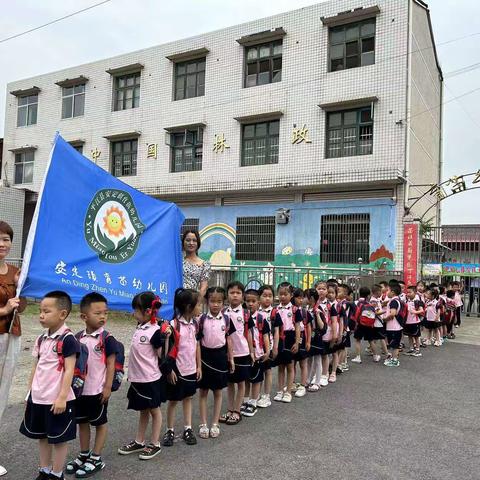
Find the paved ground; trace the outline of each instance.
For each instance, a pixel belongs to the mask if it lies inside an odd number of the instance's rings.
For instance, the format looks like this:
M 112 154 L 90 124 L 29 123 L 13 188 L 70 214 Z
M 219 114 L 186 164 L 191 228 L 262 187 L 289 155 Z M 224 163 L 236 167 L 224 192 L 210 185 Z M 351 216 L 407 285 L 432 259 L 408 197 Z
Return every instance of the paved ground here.
M 126 385 L 112 399 L 110 409 L 110 436 L 104 457 L 108 467 L 95 478 L 123 480 L 128 478 L 157 479 L 223 479 L 228 476 L 233 479 L 315 479 L 320 478 L 382 480 L 414 480 L 447 479 L 478 480 L 480 476 L 480 375 L 478 367 L 480 336 L 480 320 L 472 317 L 459 331 L 459 342 L 450 342 L 443 347 L 424 350 L 424 358 L 401 357 L 401 368 L 391 369 L 372 363 L 367 356 L 362 365 L 352 365 L 350 372 L 341 376 L 336 384 L 321 391 L 296 400 L 291 405 L 277 404 L 234 427 L 224 427 L 218 440 L 200 440 L 197 446 L 189 447 L 179 442 L 151 462 L 141 462 L 131 457 L 121 457 L 116 454 L 116 448 L 132 438 L 136 424 L 135 414 L 126 410 Z M 22 368 L 17 379 L 14 398 L 4 417 L 0 431 L 0 462 L 10 469 L 7 479 L 34 479 L 37 460 L 36 444 L 17 433 L 22 414 L 20 388 L 25 378 L 26 368 Z M 27 364 L 29 352 L 25 350 L 23 364 Z M 26 340 L 31 329 L 27 327 Z

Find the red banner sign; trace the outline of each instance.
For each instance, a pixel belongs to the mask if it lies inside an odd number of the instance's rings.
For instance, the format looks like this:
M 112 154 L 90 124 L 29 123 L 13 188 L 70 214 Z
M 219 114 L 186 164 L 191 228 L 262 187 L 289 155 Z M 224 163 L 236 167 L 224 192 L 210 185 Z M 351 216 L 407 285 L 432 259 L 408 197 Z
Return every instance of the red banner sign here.
M 407 286 L 416 284 L 418 280 L 418 253 L 419 231 L 419 225 L 415 223 L 408 223 L 404 225 L 403 259 L 404 273 L 404 281 Z

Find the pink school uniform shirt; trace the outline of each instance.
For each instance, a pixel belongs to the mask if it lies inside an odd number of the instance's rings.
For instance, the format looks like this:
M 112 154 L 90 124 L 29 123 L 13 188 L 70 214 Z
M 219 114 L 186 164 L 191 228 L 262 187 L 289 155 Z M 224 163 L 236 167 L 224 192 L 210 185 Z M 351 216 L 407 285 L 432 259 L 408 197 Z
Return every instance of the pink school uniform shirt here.
M 50 405 L 54 403 L 60 394 L 64 375 L 64 369 L 58 371 L 59 360 L 59 356 L 57 352 L 57 344 L 59 337 L 69 330 L 65 324 L 52 334 L 44 333 L 40 346 L 38 338 L 31 353 L 33 357 L 38 358 L 38 362 L 35 371 L 32 383 L 31 392 L 32 402 L 36 404 Z M 75 355 L 79 352 L 79 345 L 73 334 L 70 333 L 64 337 L 63 344 L 63 354 L 64 358 Z M 75 400 L 75 396 L 71 386 L 67 396 L 67 401 Z
M 161 378 L 161 374 L 159 369 L 157 348 L 151 343 L 153 337 L 160 328 L 157 323 L 153 324 L 149 322 L 143 324 L 139 324 L 135 330 L 132 339 L 128 363 L 128 378 L 130 382 L 147 383 L 155 381 Z
M 418 306 L 418 302 L 414 299 L 415 300 L 409 300 L 407 301 L 408 313 L 406 321 L 406 324 L 415 324 L 420 323 L 420 319 L 418 314 L 413 313 L 414 311 L 419 310 Z
M 260 338 L 261 336 L 270 334 L 270 327 L 268 322 L 263 314 L 257 311 L 257 312 L 252 313 L 252 317 L 253 325 L 251 325 L 252 336 L 254 345 L 254 351 L 255 359 L 257 360 L 263 356 L 266 353 L 262 347 L 263 343 Z M 258 324 L 262 325 L 262 331 L 259 331 Z M 261 321 L 257 322 L 257 319 Z
M 176 366 L 181 376 L 188 376 L 196 373 L 197 369 L 196 357 L 198 325 L 196 321 L 194 320 L 187 321 L 183 316 L 179 318 L 171 321 L 172 328 L 180 329 L 180 337 L 178 345 L 178 352 L 176 358 Z
M 455 304 L 457 308 L 463 306 L 463 303 L 461 294 L 459 291 L 455 291 L 454 299 L 455 303 Z
M 245 330 L 245 321 L 243 307 L 240 305 L 234 308 L 228 306 L 225 310 L 224 313 L 228 315 L 236 330 L 231 336 L 233 349 L 233 357 L 241 357 L 249 355 L 250 353 L 249 347 L 247 339 L 244 334 Z
M 438 300 L 433 299 L 428 301 L 427 301 L 425 305 L 425 312 L 426 310 L 425 316 L 427 321 L 439 321 L 439 319 L 437 319 L 437 306 Z
M 391 311 L 394 307 L 397 311 L 397 315 L 400 308 L 400 301 L 398 297 L 394 297 L 388 302 L 386 310 L 386 316 L 387 318 L 390 314 Z M 398 331 L 402 330 L 402 326 L 401 326 L 396 317 L 392 319 L 387 321 L 386 326 L 386 330 L 389 331 Z
M 212 349 L 223 348 L 226 344 L 226 337 L 235 332 L 235 328 L 232 322 L 228 321 L 228 326 L 226 323 L 224 314 L 221 311 L 217 316 L 213 316 L 210 311 L 205 316 L 203 322 L 201 345 L 206 348 Z

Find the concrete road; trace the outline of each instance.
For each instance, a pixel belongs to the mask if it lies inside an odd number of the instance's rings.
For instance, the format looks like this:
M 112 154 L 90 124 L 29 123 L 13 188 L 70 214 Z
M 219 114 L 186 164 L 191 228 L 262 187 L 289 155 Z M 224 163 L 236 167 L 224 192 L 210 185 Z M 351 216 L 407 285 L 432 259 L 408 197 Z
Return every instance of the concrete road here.
M 271 408 L 260 411 L 253 419 L 245 419 L 237 426 L 223 426 L 221 436 L 215 440 L 198 440 L 198 445 L 188 447 L 180 439 L 172 448 L 164 448 L 159 456 L 148 462 L 139 461 L 133 456 L 123 457 L 116 454 L 117 447 L 132 439 L 136 428 L 136 413 L 126 411 L 126 384 L 114 395 L 110 405 L 110 434 L 104 457 L 108 467 L 94 478 L 122 480 L 127 479 L 241 479 L 307 479 L 426 480 L 451 479 L 480 480 L 480 381 L 479 358 L 480 320 L 469 319 L 461 330 L 461 342 L 449 342 L 444 347 L 423 349 L 423 358 L 402 357 L 400 368 L 389 368 L 371 362 L 371 357 L 365 357 L 362 365 L 351 365 L 350 372 L 340 376 L 337 383 L 287 405 L 275 403 Z M 36 474 L 37 456 L 36 444 L 20 435 L 18 429 L 22 415 L 22 406 L 17 403 L 8 408 L 1 425 L 0 462 L 10 470 L 7 479 L 34 479 Z M 182 428 L 181 412 L 178 412 L 178 431 Z M 73 442 L 72 451 L 77 452 L 78 442 Z

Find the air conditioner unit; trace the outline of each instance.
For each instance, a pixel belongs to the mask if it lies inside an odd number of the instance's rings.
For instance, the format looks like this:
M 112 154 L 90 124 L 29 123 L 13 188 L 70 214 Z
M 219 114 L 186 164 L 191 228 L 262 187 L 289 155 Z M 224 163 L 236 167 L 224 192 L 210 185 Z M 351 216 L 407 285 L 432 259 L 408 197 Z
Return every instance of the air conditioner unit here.
M 290 210 L 281 208 L 283 209 L 276 210 L 276 224 L 288 224 L 290 217 Z

